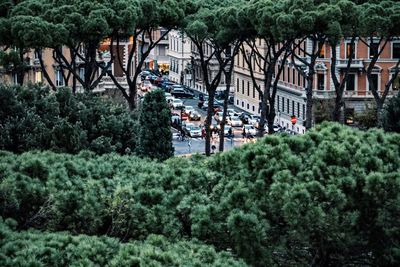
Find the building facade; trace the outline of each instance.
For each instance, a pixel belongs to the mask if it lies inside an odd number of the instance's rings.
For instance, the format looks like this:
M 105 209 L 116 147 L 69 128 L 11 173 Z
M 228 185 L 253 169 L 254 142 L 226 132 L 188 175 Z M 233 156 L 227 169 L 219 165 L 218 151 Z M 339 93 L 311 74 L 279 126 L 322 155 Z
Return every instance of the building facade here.
M 171 81 L 189 86 L 191 86 L 191 58 L 191 43 L 190 39 L 181 32 L 176 30 L 172 30 L 169 34 L 169 47 L 168 51 L 169 61 L 169 78 Z
M 295 66 L 299 62 L 292 62 L 290 59 L 285 62 L 280 61 L 278 64 L 284 64 L 283 70 L 280 76 L 275 102 L 276 114 L 276 123 L 298 133 L 305 133 L 305 127 L 304 126 L 306 110 L 306 80 L 297 69 Z M 345 86 L 345 90 L 343 96 L 344 102 L 343 113 L 350 114 L 361 112 L 365 109 L 366 105 L 374 103 L 374 99 L 370 89 L 366 73 L 366 69 L 371 62 L 371 58 L 376 50 L 370 49 L 369 40 L 363 40 L 357 39 L 353 48 L 355 52 L 350 67 L 349 76 Z M 249 69 L 242 55 L 238 55 L 235 65 L 235 78 L 236 82 L 235 95 L 235 105 L 253 114 L 259 114 L 259 110 L 260 100 L 258 92 L 255 90 L 249 73 Z M 329 45 L 324 44 L 315 66 L 315 72 L 313 88 L 313 98 L 317 100 L 331 100 L 335 98 L 335 90 L 331 75 L 331 64 L 332 52 Z M 393 75 L 396 64 L 400 57 L 400 40 L 393 40 L 384 47 L 374 68 L 372 78 L 378 91 L 382 93 L 386 84 Z M 343 78 L 343 69 L 347 68 L 347 64 L 350 56 L 351 41 L 344 38 L 336 48 L 336 52 L 338 56 L 336 71 L 338 77 Z M 397 76 L 389 93 L 389 97 L 394 95 L 399 87 L 399 79 Z M 264 77 L 255 65 L 257 82 L 262 86 Z M 312 47 L 311 41 L 307 40 L 302 45 L 303 49 L 311 53 Z M 297 123 L 293 126 L 290 118 L 294 115 L 297 119 Z M 262 42 L 258 44 L 262 47 Z

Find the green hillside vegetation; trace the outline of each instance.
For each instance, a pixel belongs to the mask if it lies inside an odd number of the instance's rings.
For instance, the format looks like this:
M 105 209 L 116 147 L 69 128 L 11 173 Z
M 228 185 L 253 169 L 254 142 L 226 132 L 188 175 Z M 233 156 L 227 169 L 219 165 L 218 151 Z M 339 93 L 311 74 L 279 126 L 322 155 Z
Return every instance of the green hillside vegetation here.
M 95 237 L 83 235 L 73 236 L 67 233 L 44 233 L 36 231 L 27 231 L 17 232 L 12 229 L 13 222 L 9 220 L 5 222 L 0 219 L 0 265 L 4 267 L 25 266 L 50 266 L 54 267 L 73 266 L 152 266 L 156 267 L 169 266 L 203 266 L 224 267 L 222 266 L 243 267 L 247 265 L 241 261 L 233 259 L 231 255 L 227 253 L 216 253 L 212 247 L 199 244 L 199 242 L 190 242 L 186 241 L 176 242 L 170 242 L 163 237 L 159 236 L 151 235 L 144 241 L 138 241 L 126 243 L 121 243 L 117 239 L 105 237 Z
M 125 241 L 145 240 L 152 235 L 162 235 L 169 240 L 199 240 L 214 247 L 218 251 L 230 251 L 253 266 L 399 266 L 400 262 L 400 165 L 400 135 L 385 133 L 381 130 L 359 131 L 335 124 L 324 124 L 302 136 L 268 136 L 259 141 L 210 158 L 195 156 L 189 159 L 174 158 L 161 163 L 133 157 L 114 154 L 97 155 L 91 152 L 84 151 L 76 155 L 47 152 L 29 152 L 18 155 L 3 151 L 0 156 L 0 217 L 15 219 L 18 232 L 33 228 L 44 231 L 68 231 L 72 234 L 83 234 L 115 237 Z

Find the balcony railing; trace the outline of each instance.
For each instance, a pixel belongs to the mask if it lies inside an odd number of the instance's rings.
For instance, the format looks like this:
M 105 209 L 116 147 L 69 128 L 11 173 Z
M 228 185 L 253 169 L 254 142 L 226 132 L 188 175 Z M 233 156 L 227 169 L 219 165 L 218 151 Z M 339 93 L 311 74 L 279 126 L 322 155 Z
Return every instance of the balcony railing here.
M 350 65 L 351 68 L 363 68 L 364 66 L 363 64 L 363 60 L 357 59 L 353 59 Z M 340 68 L 347 68 L 347 66 L 349 59 L 341 59 L 337 61 L 337 67 Z

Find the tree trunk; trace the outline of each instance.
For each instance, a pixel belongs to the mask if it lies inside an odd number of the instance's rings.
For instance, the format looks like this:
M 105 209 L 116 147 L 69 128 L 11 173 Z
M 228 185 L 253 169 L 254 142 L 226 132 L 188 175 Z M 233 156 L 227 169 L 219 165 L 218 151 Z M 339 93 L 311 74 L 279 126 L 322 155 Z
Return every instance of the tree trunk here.
M 267 120 L 267 116 L 269 116 L 269 113 L 268 106 L 270 106 L 270 100 L 271 100 L 270 96 L 270 92 L 272 80 L 272 70 L 271 66 L 269 66 L 265 76 L 264 85 L 263 102 L 262 100 L 261 107 L 261 116 L 259 124 L 259 128 L 257 133 L 260 138 L 264 135 L 264 129 L 265 123 Z M 272 133 L 273 131 L 273 125 L 272 127 Z
M 207 90 L 209 95 L 208 103 L 207 114 L 205 124 L 206 133 L 205 144 L 205 150 L 206 156 L 210 156 L 211 152 L 211 147 L 210 149 L 211 141 L 211 132 L 212 134 L 210 127 L 214 110 L 213 106 L 214 102 L 215 90 L 214 88 L 210 88 L 210 90 Z
M 223 113 L 222 121 L 220 124 L 219 143 L 219 151 L 222 152 L 224 151 L 224 130 L 226 122 L 227 112 L 228 103 L 230 87 L 231 83 L 231 77 L 232 71 L 230 71 L 226 76 L 226 86 L 224 98 Z
M 306 98 L 307 103 L 306 104 L 306 126 L 305 126 L 307 130 L 312 128 L 312 123 L 313 117 L 312 119 L 313 112 L 312 107 L 313 109 L 313 93 L 312 88 L 313 90 L 314 72 L 314 65 L 313 63 L 310 67 L 310 69 L 309 73 L 307 77 Z

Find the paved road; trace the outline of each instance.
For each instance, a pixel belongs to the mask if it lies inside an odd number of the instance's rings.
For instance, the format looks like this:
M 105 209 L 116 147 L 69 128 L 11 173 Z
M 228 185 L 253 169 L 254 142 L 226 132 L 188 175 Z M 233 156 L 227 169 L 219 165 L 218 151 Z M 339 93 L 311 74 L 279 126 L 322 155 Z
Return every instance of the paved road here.
M 179 138 L 174 138 L 173 143 L 175 150 L 175 155 L 189 154 L 194 153 L 205 153 L 205 140 L 201 138 L 190 138 L 189 140 L 181 141 L 177 139 Z M 233 147 L 241 145 L 246 142 L 251 141 L 242 138 L 242 127 L 233 127 L 234 139 L 225 137 L 224 147 L 225 151 L 233 148 Z M 199 92 L 195 92 L 195 99 L 181 99 L 185 106 L 192 106 L 200 113 L 202 117 L 200 121 L 189 121 L 192 123 L 202 126 L 204 125 L 204 121 L 206 117 L 206 110 L 201 109 L 197 107 L 198 102 L 198 98 Z M 218 152 L 219 138 L 216 134 L 211 144 L 216 146 Z M 228 108 L 232 108 L 236 110 L 242 111 L 232 105 L 228 105 Z M 180 114 L 180 110 L 173 110 L 174 113 Z

